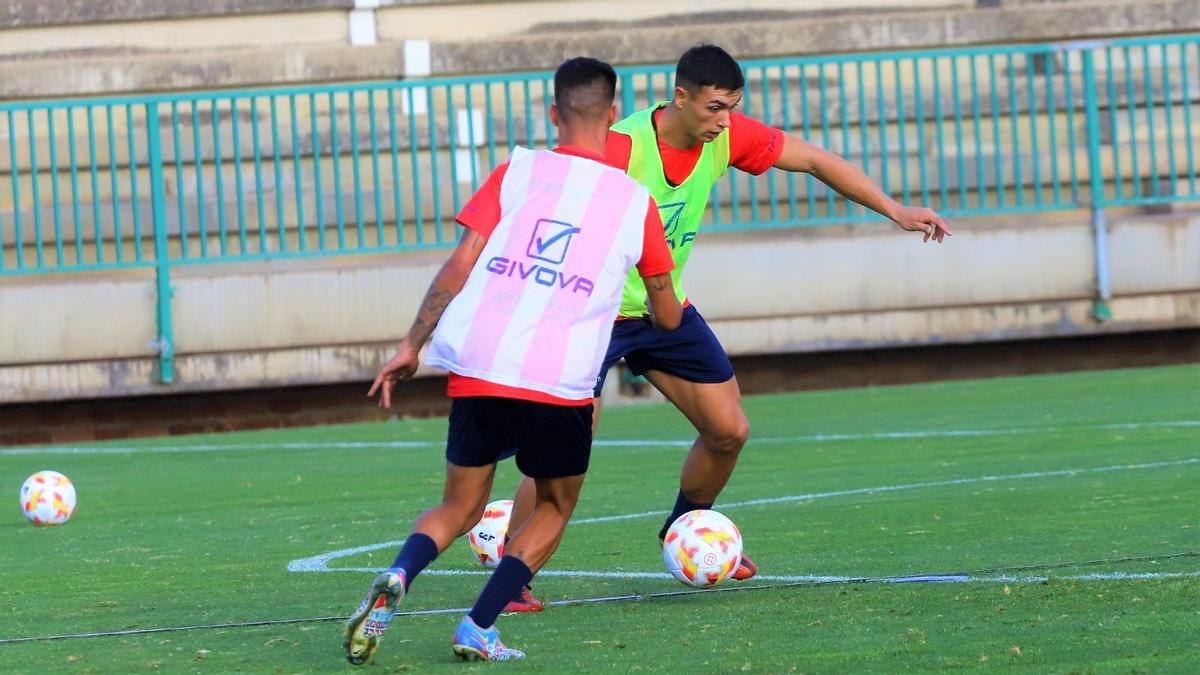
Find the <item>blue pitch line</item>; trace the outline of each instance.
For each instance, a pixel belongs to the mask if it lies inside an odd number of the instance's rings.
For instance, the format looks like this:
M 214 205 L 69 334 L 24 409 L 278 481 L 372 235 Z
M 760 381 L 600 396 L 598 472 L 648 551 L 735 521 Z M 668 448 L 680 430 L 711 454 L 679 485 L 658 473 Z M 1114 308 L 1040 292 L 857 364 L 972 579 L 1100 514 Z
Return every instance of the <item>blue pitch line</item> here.
M 982 577 L 978 575 L 1005 572 L 1068 568 L 1128 562 L 1200 557 L 1200 551 L 1189 551 L 1158 556 L 1136 556 L 1099 560 L 1000 567 L 972 572 L 845 578 L 816 579 L 777 584 L 764 584 L 731 586 L 727 585 L 716 588 L 630 594 L 570 599 L 546 602 L 546 606 L 572 606 L 624 601 L 642 601 L 705 594 L 820 586 L 835 584 L 866 584 L 953 583 L 976 582 L 1039 583 L 1050 580 L 1045 576 L 1013 577 L 1009 576 Z M 344 621 L 345 616 L 325 616 L 319 617 L 252 621 L 170 627 L 163 627 L 42 636 L 0 638 L 0 644 L 85 638 L 138 635 L 197 630 L 271 626 L 321 622 Z M 1061 580 L 1095 581 L 1102 580 L 1158 579 L 1200 577 L 1200 572 L 1166 573 L 1122 573 L 1118 572 L 1056 577 Z M 409 617 L 467 613 L 471 608 L 459 607 L 397 612 L 394 617 Z
M 953 486 L 978 483 L 1049 477 L 1069 477 L 1082 474 L 1101 473 L 1124 470 L 1149 469 L 1188 465 L 1200 463 L 1200 458 L 1075 469 L 965 478 L 814 493 L 727 503 L 719 505 L 722 510 L 733 508 L 846 496 L 881 493 L 923 488 Z M 364 571 L 363 568 L 329 568 L 328 563 L 332 560 L 375 550 L 398 547 L 403 544 L 403 540 L 385 542 L 329 552 L 289 562 L 287 569 L 293 572 L 325 572 Z M 669 514 L 668 510 L 655 510 L 636 513 L 578 519 L 570 521 L 569 526 L 609 522 Z M 453 573 L 443 570 L 442 574 Z M 543 575 L 552 574 L 544 571 Z M 379 571 L 371 569 L 365 571 Z
M 423 449 L 444 447 L 444 441 L 353 441 L 349 442 L 298 442 L 243 444 L 208 444 L 156 446 L 42 446 L 0 449 L 0 456 L 104 455 L 111 454 L 172 453 L 261 450 L 378 449 Z M 907 439 L 977 437 L 1058 433 L 1088 430 L 1130 430 L 1172 428 L 1200 428 L 1200 420 L 1166 420 L 1162 421 L 1115 423 L 1076 427 L 1037 427 L 1001 429 L 904 431 L 855 434 L 817 434 L 769 437 L 750 437 L 748 444 L 766 443 L 819 442 L 857 440 L 902 440 Z M 601 439 L 593 442 L 594 447 L 691 447 L 693 440 L 661 439 Z

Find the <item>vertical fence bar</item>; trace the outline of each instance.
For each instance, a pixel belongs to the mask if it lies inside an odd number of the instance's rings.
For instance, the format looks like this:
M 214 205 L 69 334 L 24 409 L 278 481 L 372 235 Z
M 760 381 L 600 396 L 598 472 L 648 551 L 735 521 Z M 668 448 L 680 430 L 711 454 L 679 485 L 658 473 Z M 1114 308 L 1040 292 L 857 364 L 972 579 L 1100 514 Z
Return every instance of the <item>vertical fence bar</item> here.
M 1064 108 L 1067 114 L 1067 128 L 1071 183 L 1071 204 L 1080 205 L 1080 192 L 1078 164 L 1076 157 L 1077 152 L 1076 125 L 1076 110 L 1073 86 L 1073 72 L 1071 62 L 1072 51 L 1063 51 L 1064 93 Z M 1095 82 L 1083 85 L 1084 86 L 1096 86 Z
M 373 204 L 375 212 L 376 228 L 376 247 L 384 247 L 384 237 L 383 214 L 379 156 L 379 147 L 377 131 L 378 127 L 376 118 L 377 110 L 375 99 L 377 90 L 367 90 L 371 160 L 372 164 L 373 190 Z
M 419 150 L 417 128 L 414 109 L 414 95 L 413 88 L 409 87 L 406 91 L 408 106 L 411 181 L 413 193 L 414 223 L 416 245 L 424 243 L 423 228 L 424 222 L 423 218 L 421 186 L 419 166 Z
M 67 116 L 68 150 L 70 158 L 69 166 L 70 170 L 75 249 L 77 265 L 83 265 L 83 240 L 80 197 L 79 193 L 77 152 L 75 134 L 74 107 L 69 105 L 66 109 Z M 0 261 L 2 261 L 2 254 L 0 254 Z
M 879 142 L 880 168 L 880 182 L 884 192 L 890 194 L 890 181 L 888 157 L 890 153 L 887 137 L 888 116 L 886 110 L 884 93 L 882 60 L 875 60 L 875 66 L 877 107 L 877 122 Z
M 273 157 L 273 172 L 275 191 L 276 225 L 277 246 L 280 252 L 287 252 L 286 226 L 283 187 L 283 172 L 279 134 L 277 95 L 270 95 L 269 102 Z
M 1121 156 L 1119 150 L 1119 135 L 1117 113 L 1117 97 L 1114 74 L 1113 47 L 1105 47 L 1106 69 L 1106 79 L 1108 99 L 1110 146 L 1114 177 L 1114 199 L 1119 200 L 1123 197 L 1121 162 Z M 1096 86 L 1095 81 L 1087 79 L 1086 74 L 1083 83 L 1085 90 L 1085 101 L 1088 93 L 1086 88 Z M 1083 56 L 1085 68 L 1086 66 L 1087 58 Z
M 449 180 L 451 191 L 451 204 L 453 212 L 457 213 L 459 207 L 458 166 L 457 160 L 458 150 L 458 144 L 457 131 L 455 122 L 456 112 L 453 103 L 453 92 L 449 84 L 443 89 L 446 102 L 447 134 L 447 153 L 449 157 Z
M 927 155 L 925 124 L 924 95 L 920 73 L 921 69 L 921 62 L 919 58 L 913 58 L 912 63 L 914 82 L 914 113 L 917 121 L 918 147 L 917 151 L 918 159 L 919 181 L 922 204 L 928 206 L 930 202 L 926 159 Z
M 294 93 L 289 96 L 289 106 L 293 169 L 293 191 L 296 214 L 297 244 L 298 251 L 302 253 L 307 251 L 307 234 L 305 225 L 303 180 L 301 146 L 299 132 L 299 121 L 297 111 L 297 95 Z
M 934 112 L 937 149 L 937 161 L 938 187 L 940 199 L 939 210 L 949 209 L 949 188 L 946 173 L 946 160 L 942 97 L 941 74 L 941 68 L 938 62 L 938 57 L 933 57 L 934 93 Z
M 1142 44 L 1142 53 L 1143 87 L 1145 99 L 1144 103 L 1145 115 L 1148 132 L 1148 149 L 1151 181 L 1150 188 L 1150 196 L 1160 196 L 1160 174 L 1157 159 L 1157 139 L 1155 117 L 1155 99 L 1153 89 L 1153 80 L 1150 67 L 1149 45 Z
M 970 82 L 972 103 L 971 104 L 972 111 L 976 177 L 977 203 L 978 208 L 982 210 L 987 206 L 986 202 L 987 186 L 984 164 L 982 138 L 982 115 L 980 97 L 980 92 L 978 84 L 978 58 L 972 54 L 970 58 Z
M 214 177 L 216 189 L 216 207 L 218 222 L 218 237 L 220 256 L 228 256 L 227 224 L 224 191 L 222 151 L 220 137 L 220 112 L 217 99 L 210 99 L 210 107 L 212 123 Z
M 47 123 L 49 142 L 51 191 L 52 195 L 54 238 L 57 267 L 63 267 L 63 245 L 59 183 L 58 176 L 59 172 L 57 152 L 56 133 L 54 121 L 54 112 L 53 108 L 47 108 Z
M 781 65 L 778 69 L 779 73 L 781 109 L 782 115 L 782 128 L 790 134 L 793 128 L 789 92 L 789 87 L 786 67 Z M 797 219 L 797 199 L 794 172 L 788 171 L 785 178 L 787 187 L 788 200 L 789 220 L 793 222 Z
M 951 56 L 952 104 L 954 111 L 954 118 L 956 158 L 956 172 L 959 202 L 959 209 L 965 211 L 967 207 L 966 182 L 963 152 L 963 126 L 959 76 L 958 69 L 959 56 Z
M 148 156 L 147 167 L 150 177 L 152 216 L 152 225 L 154 237 L 154 256 L 156 276 L 156 318 L 157 334 L 154 347 L 158 353 L 159 381 L 163 384 L 170 384 L 174 381 L 173 360 L 173 327 L 171 303 L 173 292 L 170 283 L 170 263 L 168 249 L 166 212 L 166 199 L 164 191 L 163 162 L 161 143 L 161 127 L 156 103 L 147 103 L 145 107 Z
M 843 156 L 848 160 L 852 154 L 851 139 L 849 124 L 849 116 L 845 77 L 845 63 L 839 60 L 837 73 L 839 102 L 839 113 L 841 121 L 842 147 Z M 847 218 L 852 218 L 854 202 L 846 198 L 845 202 Z M 787 172 L 789 178 L 793 172 Z
M 359 151 L 359 108 L 356 102 L 356 91 L 348 91 L 347 96 L 349 103 L 346 113 L 350 120 L 350 170 L 354 183 L 354 232 L 358 240 L 358 249 L 365 249 L 367 237 L 366 232 L 366 221 L 362 209 L 362 169 L 359 165 L 361 158 Z M 430 107 L 430 118 L 432 127 L 433 104 L 431 100 Z
M 1008 84 L 1010 128 L 1013 169 L 1014 201 L 1018 207 L 1024 205 L 1024 189 L 1018 116 L 1020 107 L 1017 95 L 1014 54 L 1008 53 L 1006 60 Z
M 1186 137 L 1187 165 L 1190 193 L 1193 197 L 1197 195 L 1197 172 L 1194 155 L 1194 148 L 1196 141 L 1192 122 L 1190 85 L 1187 78 L 1188 71 L 1187 50 L 1188 44 L 1185 42 L 1180 45 L 1181 89 L 1183 93 L 1184 111 L 1184 122 Z M 1200 41 L 1196 41 L 1197 57 L 1200 61 Z
M 397 120 L 395 106 L 396 88 L 390 87 L 386 90 L 388 106 L 390 156 L 392 177 L 393 204 L 396 233 L 396 245 L 404 245 L 403 227 L 404 223 L 400 190 L 401 177 L 400 177 Z
M 894 79 L 894 90 L 896 98 L 897 120 L 897 132 L 899 151 L 900 177 L 902 201 L 907 204 L 910 200 L 910 190 L 908 172 L 908 158 L 906 132 L 906 116 L 901 73 L 901 60 L 897 58 L 892 60 Z
M 818 82 L 820 114 L 820 120 L 822 131 L 822 143 L 825 148 L 831 147 L 832 143 L 830 126 L 826 71 L 826 65 L 821 63 L 818 67 Z M 827 217 L 833 217 L 835 209 L 835 192 L 831 189 L 825 188 Z
M 1044 189 L 1041 173 L 1040 164 L 1041 151 L 1037 126 L 1037 101 L 1034 84 L 1035 72 L 1033 54 L 1028 52 L 1024 55 L 1025 61 L 1026 92 L 1027 100 L 1027 117 L 1029 125 L 1032 178 L 1031 187 L 1033 191 L 1034 203 L 1040 205 L 1044 203 L 1043 195 Z
M 335 94 L 331 91 L 328 95 L 328 102 L 330 118 L 331 146 L 330 152 L 332 163 L 335 220 L 337 231 L 338 250 L 346 249 L 344 205 L 344 200 L 341 173 L 340 131 Z M 415 174 L 413 180 L 418 180 Z
M 24 248 L 22 224 L 20 184 L 20 171 L 16 151 L 17 139 L 14 116 L 14 112 L 10 109 L 7 113 L 8 128 L 10 141 L 8 145 L 10 161 L 11 189 L 13 204 L 14 234 L 14 248 L 16 256 L 16 266 L 18 270 L 24 269 Z
M 988 57 L 989 87 L 989 97 L 991 108 L 993 168 L 994 174 L 993 181 L 996 193 L 996 208 L 1004 208 L 1006 204 L 1006 191 L 1004 182 L 1003 154 L 1001 150 L 1000 106 L 996 65 L 996 56 L 993 52 Z
M 493 109 L 492 82 L 486 82 L 484 86 L 485 112 L 485 125 L 488 161 L 487 170 L 490 172 L 496 164 L 495 126 Z M 622 79 L 622 97 L 624 101 L 625 95 L 626 79 Z M 632 102 L 632 93 L 628 99 Z M 630 109 L 626 109 L 626 115 Z
M 197 206 L 197 233 L 200 244 L 200 258 L 207 258 L 208 236 L 206 226 L 206 210 L 203 175 L 203 149 L 201 143 L 199 113 L 199 99 L 195 99 L 190 102 L 193 131 L 193 167 L 195 178 Z M 281 191 L 277 185 L 277 192 Z
M 555 145 L 554 139 L 556 135 L 556 131 L 550 119 L 546 109 L 553 98 L 551 83 L 551 79 L 542 79 L 543 112 L 542 115 L 546 137 L 546 145 L 547 149 L 554 147 Z M 455 202 L 455 208 L 457 211 L 459 204 L 456 197 Z M 469 114 L 469 105 L 468 107 L 468 116 Z
M 750 212 L 750 223 L 760 222 L 759 215 L 759 208 L 757 190 L 757 181 L 753 180 L 748 180 L 748 201 Z M 763 116 L 762 113 L 757 113 L 752 106 L 753 102 L 750 97 L 743 97 L 743 102 L 746 114 L 756 116 L 761 120 Z M 743 76 L 745 82 L 749 83 L 749 75 L 743 68 Z
M 442 220 L 442 211 L 440 190 L 439 169 L 437 155 L 438 145 L 436 127 L 433 117 L 434 106 L 433 87 L 426 87 L 426 96 L 428 113 L 428 127 L 430 148 L 432 203 L 435 243 L 443 243 Z M 526 81 L 526 105 L 528 108 L 528 81 Z M 527 117 L 527 125 L 531 122 Z
M 1166 145 L 1168 153 L 1170 192 L 1172 197 L 1178 194 L 1178 173 L 1176 165 L 1176 160 L 1173 118 L 1173 106 L 1170 70 L 1167 56 L 1168 52 L 1166 45 L 1162 45 L 1160 49 L 1161 61 L 1161 70 L 1164 111 L 1164 118 L 1166 130 Z
M 86 109 L 87 113 L 87 130 L 89 146 L 89 161 L 93 224 L 93 239 L 96 252 L 96 264 L 103 264 L 104 260 L 102 223 L 101 222 L 101 207 L 99 195 L 99 175 L 93 107 L 89 105 Z M 19 234 L 19 208 L 16 213 Z M 18 202 L 15 198 L 15 174 L 14 177 L 14 202 Z M 9 117 L 11 134 L 11 111 Z
M 31 108 L 27 110 L 27 123 L 30 164 L 31 190 L 34 224 L 34 239 L 36 267 L 42 270 L 45 266 L 43 246 L 42 221 L 42 208 L 40 203 L 39 162 L 37 152 L 37 145 L 34 110 Z
M 262 157 L 262 151 L 259 126 L 258 96 L 252 96 L 250 107 L 252 142 L 253 146 L 254 178 L 256 193 L 256 208 L 258 243 L 258 253 L 264 255 L 268 252 L 266 233 L 266 225 L 263 184 Z
M 245 205 L 243 181 L 242 156 L 240 137 L 240 122 L 237 104 L 237 97 L 230 97 L 230 109 L 234 173 L 234 183 L 238 229 L 239 255 L 248 256 L 248 232 Z
M 1136 113 L 1137 104 L 1135 96 L 1132 59 L 1130 47 L 1125 46 L 1123 50 L 1125 64 L 1127 108 L 1127 119 L 1129 132 L 1131 155 L 1130 159 L 1131 167 L 1131 188 L 1135 197 L 1140 199 L 1143 195 L 1137 136 Z
M 762 98 L 762 108 L 764 112 L 763 122 L 774 127 L 773 113 L 770 94 L 770 80 L 766 66 L 761 69 L 762 76 L 760 82 L 760 94 Z M 770 222 L 775 223 L 779 222 L 779 214 L 776 183 L 777 170 L 771 168 L 766 174 L 768 193 L 768 206 Z
M 327 251 L 326 236 L 326 223 L 324 209 L 323 187 L 321 163 L 320 133 L 318 119 L 315 93 L 310 92 L 308 98 L 311 142 L 312 148 L 312 169 L 314 185 L 314 202 L 318 251 L 323 252 Z
M 183 168 L 180 135 L 180 120 L 178 108 L 178 101 L 173 101 L 171 105 L 172 117 L 172 139 L 174 159 L 175 184 L 177 205 L 176 206 L 182 258 L 188 258 L 188 239 L 185 196 L 183 182 Z
M 1044 67 L 1044 78 L 1046 90 L 1045 102 L 1047 115 L 1049 122 L 1049 139 L 1051 166 L 1052 199 L 1054 204 L 1059 206 L 1062 202 L 1061 180 L 1059 170 L 1059 151 L 1057 135 L 1057 104 L 1053 85 L 1054 78 L 1053 65 L 1056 57 L 1055 53 L 1046 53 Z
M 1087 50 L 1082 53 L 1084 69 L 1086 119 L 1089 169 L 1092 195 L 1091 221 L 1093 229 L 1094 255 L 1097 295 L 1093 302 L 1093 316 L 1096 321 L 1105 321 L 1111 318 L 1111 310 L 1108 304 L 1111 294 L 1109 275 L 1107 231 L 1104 208 L 1103 187 L 1099 155 L 1099 118 L 1095 82 L 1094 50 Z
M 469 171 L 471 179 L 471 190 L 473 194 L 479 187 L 477 164 L 478 164 L 477 139 L 475 125 L 475 110 L 473 102 L 472 88 L 470 84 L 464 85 L 465 95 L 465 105 L 467 112 L 467 119 L 468 127 L 467 132 L 470 164 L 469 165 Z
M 130 196 L 131 212 L 133 224 L 133 234 L 134 260 L 140 262 L 143 258 L 143 242 L 140 212 L 140 202 L 138 190 L 137 154 L 133 131 L 134 123 L 133 106 L 126 104 L 126 126 L 127 144 L 129 156 Z
M 120 264 L 123 260 L 123 244 L 122 229 L 120 219 L 120 198 L 117 165 L 117 156 L 112 104 L 107 104 L 106 109 L 107 133 L 109 160 L 110 183 L 112 206 L 115 255 L 115 261 Z
M 807 68 L 805 64 L 799 64 L 799 82 L 802 86 L 801 95 L 801 114 L 802 134 L 805 140 L 811 143 L 812 139 L 811 124 L 809 106 L 809 85 L 807 75 Z M 811 220 L 815 218 L 816 207 L 815 203 L 816 181 L 810 173 L 805 174 L 805 192 L 807 207 L 807 219 Z

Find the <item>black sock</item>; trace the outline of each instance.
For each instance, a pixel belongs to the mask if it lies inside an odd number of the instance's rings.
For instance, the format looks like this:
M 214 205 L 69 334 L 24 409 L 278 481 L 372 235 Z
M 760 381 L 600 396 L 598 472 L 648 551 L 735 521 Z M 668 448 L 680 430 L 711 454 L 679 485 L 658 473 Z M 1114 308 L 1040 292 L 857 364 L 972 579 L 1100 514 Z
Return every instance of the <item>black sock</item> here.
M 487 582 L 469 615 L 476 625 L 484 629 L 490 628 L 508 603 L 520 589 L 531 581 L 533 574 L 523 561 L 515 557 L 506 555 L 501 559 L 500 563 Z
M 401 568 L 405 571 L 406 589 L 410 586 L 414 578 L 424 570 L 439 554 L 435 542 L 427 535 L 420 533 L 413 533 L 406 540 L 391 567 L 392 569 Z
M 694 510 L 702 509 L 706 510 L 711 508 L 713 504 L 712 502 L 703 503 L 693 502 L 680 491 L 678 495 L 674 508 L 669 516 L 666 520 L 659 534 L 659 539 L 665 539 L 668 530 L 675 520 L 685 513 Z

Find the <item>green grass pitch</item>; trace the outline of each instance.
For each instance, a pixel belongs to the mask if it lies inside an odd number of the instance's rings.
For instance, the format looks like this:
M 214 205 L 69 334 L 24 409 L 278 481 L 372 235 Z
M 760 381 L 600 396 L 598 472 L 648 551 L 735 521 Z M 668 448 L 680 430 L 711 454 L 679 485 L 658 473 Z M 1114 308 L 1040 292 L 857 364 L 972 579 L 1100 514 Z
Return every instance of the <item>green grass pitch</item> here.
M 753 437 L 717 507 L 737 522 L 764 578 L 723 588 L 777 585 L 810 577 L 872 577 L 979 571 L 971 581 L 951 583 L 831 583 L 553 607 L 540 615 L 504 617 L 499 624 L 506 641 L 530 654 L 523 664 L 461 665 L 448 648 L 457 613 L 396 618 L 369 672 L 444 670 L 746 672 L 921 672 L 938 669 L 1019 669 L 1034 672 L 1196 672 L 1200 667 L 1200 555 L 1200 539 L 1200 366 L 1186 366 L 747 397 Z M 414 517 L 441 497 L 445 419 L 432 419 L 89 444 L 107 450 L 52 454 L 24 448 L 0 449 L 0 494 L 11 500 L 0 521 L 0 639 L 130 629 L 344 616 L 358 603 L 371 573 L 392 560 L 395 546 L 332 555 L 404 538 Z M 685 590 L 663 574 L 656 536 L 663 515 L 640 515 L 670 507 L 691 427 L 668 405 L 607 409 L 574 525 L 534 590 L 546 601 Z M 168 672 L 305 672 L 347 670 L 335 620 L 304 623 L 0 644 L 0 671 Z M 477 570 L 464 543 L 455 543 L 414 586 L 402 610 L 469 607 L 486 577 L 444 573 Z M 77 514 L 61 528 L 36 528 L 20 516 L 16 494 L 25 476 L 40 468 L 64 471 L 79 490 Z M 1140 560 L 1011 572 L 1005 580 L 986 569 L 1132 558 Z M 509 498 L 518 476 L 510 461 L 501 467 L 493 498 Z M 301 559 L 324 571 L 288 571 Z

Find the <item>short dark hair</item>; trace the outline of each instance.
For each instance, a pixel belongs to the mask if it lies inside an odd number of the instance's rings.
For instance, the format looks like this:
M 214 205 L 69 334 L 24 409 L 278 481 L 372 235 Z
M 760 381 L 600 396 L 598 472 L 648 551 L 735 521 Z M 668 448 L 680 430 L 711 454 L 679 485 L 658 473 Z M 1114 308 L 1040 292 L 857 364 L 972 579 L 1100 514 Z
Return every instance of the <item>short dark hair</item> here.
M 602 61 L 588 57 L 576 57 L 563 62 L 554 73 L 554 99 L 560 115 L 569 118 L 577 115 L 587 118 L 602 117 L 613 105 L 615 94 L 617 76 L 611 65 Z
M 720 90 L 737 91 L 743 89 L 745 82 L 743 72 L 735 59 L 720 46 L 703 43 L 689 48 L 680 58 L 677 65 L 675 80 L 675 85 L 693 92 L 707 86 L 713 86 Z

